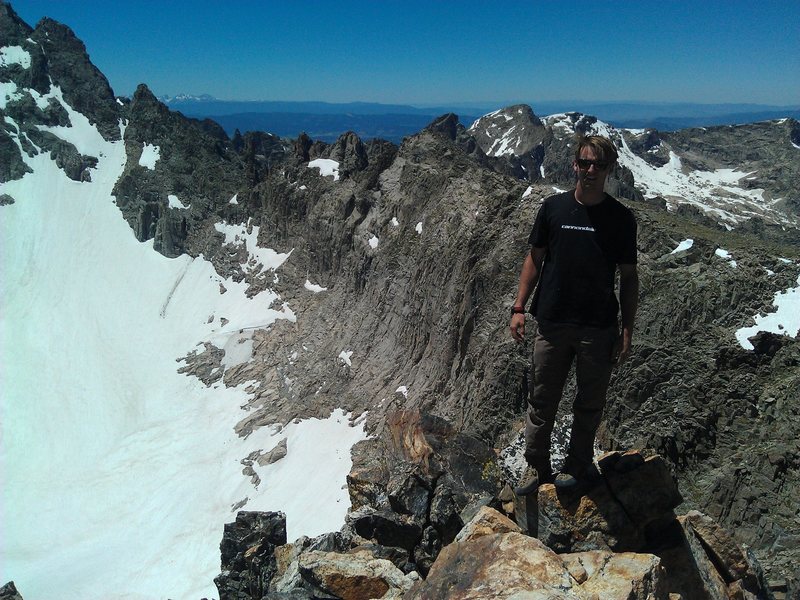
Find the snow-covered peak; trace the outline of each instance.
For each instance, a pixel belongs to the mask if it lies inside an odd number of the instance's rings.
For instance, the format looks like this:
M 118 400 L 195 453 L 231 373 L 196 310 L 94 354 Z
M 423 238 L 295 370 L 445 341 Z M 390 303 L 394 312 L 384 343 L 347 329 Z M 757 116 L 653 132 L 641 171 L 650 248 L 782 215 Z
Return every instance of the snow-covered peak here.
M 478 119 L 471 125 L 468 131 L 476 140 L 481 148 L 487 156 L 520 156 L 530 152 L 542 140 L 544 129 L 541 121 L 533 112 L 530 106 L 521 104 L 508 107 L 489 113 Z
M 599 135 L 609 138 L 616 146 L 619 156 L 618 164 L 628 169 L 633 176 L 635 188 L 648 198 L 662 197 L 672 210 L 683 204 L 691 204 L 718 221 L 731 227 L 756 215 L 771 223 L 791 224 L 797 221 L 775 207 L 776 199 L 767 198 L 764 189 L 752 185 L 751 180 L 755 173 L 733 168 L 701 168 L 687 164 L 682 157 L 688 155 L 685 150 L 661 138 L 656 130 L 618 128 L 595 117 L 576 112 L 549 115 L 543 118 L 544 125 L 552 129 L 555 138 L 569 141 L 577 135 Z
M 193 102 L 209 102 L 214 101 L 217 99 L 211 95 L 205 94 L 195 95 L 182 93 L 174 96 L 164 95 L 159 96 L 158 99 L 165 104 L 169 104 Z

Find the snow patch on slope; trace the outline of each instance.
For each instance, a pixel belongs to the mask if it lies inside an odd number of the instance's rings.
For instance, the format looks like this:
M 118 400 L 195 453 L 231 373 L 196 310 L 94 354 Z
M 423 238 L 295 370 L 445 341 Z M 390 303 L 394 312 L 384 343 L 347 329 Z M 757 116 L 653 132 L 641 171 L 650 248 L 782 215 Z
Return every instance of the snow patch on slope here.
M 250 219 L 247 223 L 234 225 L 223 222 L 215 223 L 214 228 L 225 235 L 225 244 L 230 244 L 236 247 L 243 247 L 247 252 L 249 259 L 242 264 L 242 268 L 245 272 L 259 274 L 266 270 L 274 270 L 278 268 L 289 258 L 291 251 L 287 253 L 279 253 L 270 248 L 265 248 L 258 245 L 259 226 L 250 224 Z
M 155 145 L 144 143 L 141 155 L 140 156 L 138 164 L 150 170 L 154 170 L 157 162 L 160 158 L 160 147 Z
M 99 148 L 104 148 L 107 143 L 99 132 L 84 115 L 76 111 L 64 100 L 62 90 L 57 86 L 51 86 L 49 92 L 41 96 L 41 100 L 46 103 L 52 98 L 61 104 L 68 114 L 71 125 L 65 126 L 51 126 L 37 125 L 40 130 L 47 131 L 72 144 L 82 155 L 97 156 Z
M 776 310 L 763 316 L 759 315 L 754 316 L 755 324 L 751 326 L 739 329 L 735 333 L 735 337 L 742 347 L 749 350 L 754 348 L 748 339 L 760 331 L 770 332 L 795 337 L 800 335 L 800 276 L 798 276 L 797 287 L 792 288 L 776 293 L 773 300 L 773 305 Z
M 339 180 L 339 164 L 337 161 L 330 159 L 324 159 L 320 158 L 312 160 L 308 163 L 308 168 L 317 168 L 319 171 L 321 176 L 332 176 L 335 182 Z
M 675 254 L 689 249 L 693 246 L 695 240 L 689 238 L 680 242 L 676 248 L 671 251 L 671 254 Z
M 502 137 L 495 140 L 489 150 L 486 152 L 487 156 L 491 156 L 496 157 L 506 155 L 515 155 L 514 148 L 520 144 L 522 138 L 518 135 L 512 136 L 517 126 L 513 126 L 506 131 Z
M 311 282 L 307 279 L 304 284 L 304 288 L 315 293 L 319 293 L 325 291 L 327 291 L 327 287 L 323 287 L 317 284 Z
M 31 64 L 31 57 L 29 52 L 19 46 L 8 46 L 0 48 L 0 67 L 6 67 L 14 65 L 19 65 L 24 69 L 28 69 Z
M 186 210 L 190 208 L 190 205 L 184 205 L 176 195 L 170 194 L 168 197 L 168 207 L 177 209 Z

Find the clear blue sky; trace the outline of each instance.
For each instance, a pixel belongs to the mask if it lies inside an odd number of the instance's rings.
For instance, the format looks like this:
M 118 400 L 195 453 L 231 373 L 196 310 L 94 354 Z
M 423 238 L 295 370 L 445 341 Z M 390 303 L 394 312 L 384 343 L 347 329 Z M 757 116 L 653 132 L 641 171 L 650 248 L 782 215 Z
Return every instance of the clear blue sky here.
M 94 63 L 105 73 L 116 94 L 128 95 L 143 81 L 158 95 L 207 93 L 222 99 L 360 101 L 416 104 L 553 100 L 729 103 L 800 104 L 800 0 L 626 0 L 614 2 L 574 0 L 483 1 L 389 0 L 356 1 L 268 0 L 16 0 L 9 3 L 31 27 L 44 15 L 69 25 L 84 42 Z

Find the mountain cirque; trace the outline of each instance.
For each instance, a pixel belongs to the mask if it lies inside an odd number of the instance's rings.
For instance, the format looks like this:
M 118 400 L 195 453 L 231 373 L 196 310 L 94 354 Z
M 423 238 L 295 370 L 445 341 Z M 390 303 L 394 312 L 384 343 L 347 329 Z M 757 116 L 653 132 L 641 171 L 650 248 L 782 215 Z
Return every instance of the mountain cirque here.
M 154 248 L 167 256 L 203 254 L 221 275 L 248 282 L 252 293 L 272 287 L 297 318 L 242 333 L 241 343 L 253 344 L 248 359 L 225 365 L 223 349 L 180 357 L 184 372 L 231 386 L 250 381 L 254 396 L 238 429 L 243 434 L 263 425 L 328 414 L 339 406 L 358 415 L 367 411 L 367 427 L 378 436 L 389 430 L 387 415 L 400 408 L 417 409 L 448 419 L 456 429 L 499 449 L 513 440 L 522 424 L 530 346 L 511 341 L 506 325 L 530 226 L 542 198 L 572 183 L 570 145 L 576 131 L 610 134 L 621 150 L 621 160 L 608 189 L 632 207 L 639 224 L 641 295 L 633 358 L 614 376 L 600 442 L 603 449 L 653 448 L 675 469 L 686 507 L 708 513 L 754 551 L 772 581 L 796 586 L 800 541 L 800 444 L 796 405 L 800 392 L 800 342 L 797 337 L 758 334 L 752 351 L 741 348 L 733 333 L 772 308 L 775 293 L 796 285 L 800 271 L 797 241 L 800 126 L 793 119 L 673 132 L 617 131 L 591 116 L 570 113 L 538 119 L 529 107 L 511 107 L 486 116 L 465 130 L 454 115 L 444 115 L 398 146 L 345 133 L 334 145 L 249 132 L 229 139 L 218 126 L 171 113 L 142 85 L 131 100 L 117 99 L 69 29 L 46 18 L 33 30 L 19 20 L 7 4 L 0 4 L 0 33 L 19 54 L 0 63 L 3 91 L 0 126 L 0 182 L 22 177 L 27 169 L 21 155 L 48 152 L 71 179 L 90 178 L 96 159 L 41 128 L 70 122 L 51 84 L 109 140 L 122 119 L 128 162 L 115 190 L 117 204 L 138 240 L 154 239 Z M 277 268 L 256 251 L 254 241 L 289 257 Z M 323 175 L 323 167 L 338 163 L 336 175 Z M 690 248 L 673 253 L 686 238 L 694 241 Z M 731 253 L 737 265 L 719 256 L 719 248 Z M 4 194 L 2 206 L 19 200 Z

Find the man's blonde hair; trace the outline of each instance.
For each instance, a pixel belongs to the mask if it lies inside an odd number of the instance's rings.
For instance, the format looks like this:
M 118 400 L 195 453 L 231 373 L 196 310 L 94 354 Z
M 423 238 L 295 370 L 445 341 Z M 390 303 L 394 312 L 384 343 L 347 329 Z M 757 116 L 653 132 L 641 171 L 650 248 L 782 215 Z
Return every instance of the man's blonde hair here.
M 582 136 L 578 138 L 574 156 L 575 160 L 580 158 L 581 150 L 586 147 L 591 147 L 594 151 L 597 160 L 607 162 L 611 164 L 615 163 L 618 159 L 618 153 L 613 143 L 607 137 L 596 136 Z

